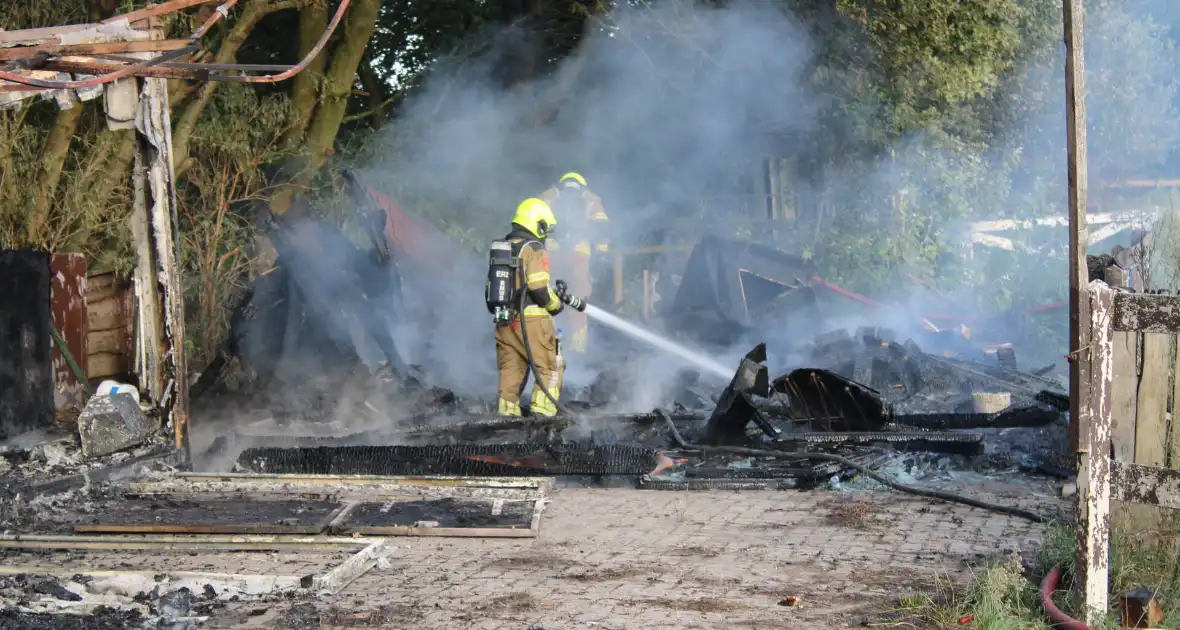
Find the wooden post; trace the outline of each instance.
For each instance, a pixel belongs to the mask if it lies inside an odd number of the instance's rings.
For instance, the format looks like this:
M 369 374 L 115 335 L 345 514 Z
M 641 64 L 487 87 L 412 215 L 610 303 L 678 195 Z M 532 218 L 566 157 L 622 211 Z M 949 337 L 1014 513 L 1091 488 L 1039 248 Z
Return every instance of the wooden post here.
M 161 79 L 144 79 L 136 117 L 135 203 L 132 226 L 139 261 L 135 272 L 140 346 L 138 350 L 141 383 L 174 431 L 176 444 L 188 462 L 188 384 L 185 348 L 183 287 L 179 259 L 179 234 L 172 155 L 171 131 L 166 82 Z
M 1107 570 L 1106 545 L 1098 545 L 1099 529 L 1108 532 L 1109 512 L 1095 513 L 1096 508 L 1109 509 L 1109 496 L 1098 487 L 1109 479 L 1096 479 L 1102 461 L 1109 471 L 1109 424 L 1096 430 L 1103 435 L 1091 435 L 1094 412 L 1089 394 L 1091 360 L 1097 357 L 1091 342 L 1090 298 L 1088 292 L 1088 268 L 1086 262 L 1087 229 L 1086 224 L 1087 188 L 1086 127 L 1084 75 L 1084 0 L 1064 0 L 1063 19 L 1066 50 L 1066 106 L 1067 128 L 1070 316 L 1070 438 L 1078 458 L 1078 484 L 1077 507 L 1079 523 L 1077 569 L 1086 609 L 1086 622 L 1092 625 L 1104 616 L 1107 606 Z M 1104 437 L 1108 446 L 1107 450 L 1094 452 L 1095 438 Z M 1114 294 L 1102 284 L 1106 292 L 1102 297 L 1109 306 Z M 1100 401 L 1110 408 L 1109 391 Z M 1109 347 L 1106 359 L 1109 363 Z
M 1083 597 L 1085 623 L 1094 627 L 1104 618 L 1108 608 L 1108 559 L 1110 534 L 1111 460 L 1110 456 L 1113 388 L 1113 343 L 1111 317 L 1114 309 L 1115 291 L 1096 280 L 1088 291 L 1088 310 L 1092 317 L 1090 348 L 1089 392 L 1087 422 L 1084 433 L 1088 441 L 1079 450 L 1078 485 L 1078 541 L 1077 558 L 1078 584 Z
M 1136 425 L 1137 419 L 1139 379 L 1138 359 L 1139 333 L 1114 331 L 1112 335 L 1113 368 L 1112 397 L 1112 423 L 1111 436 L 1113 457 L 1116 462 L 1135 462 Z M 1132 504 L 1115 500 L 1111 508 L 1112 527 L 1131 522 L 1135 508 Z M 1106 284 L 1116 290 L 1126 290 L 1128 285 L 1127 271 L 1117 266 L 1109 266 L 1105 272 Z
M 623 284 L 624 272 L 624 252 L 616 246 L 614 254 L 613 275 L 613 279 L 614 303 L 616 307 L 622 304 L 624 300 L 624 288 Z
M 651 271 L 647 269 L 643 269 L 643 319 L 647 320 L 651 319 Z

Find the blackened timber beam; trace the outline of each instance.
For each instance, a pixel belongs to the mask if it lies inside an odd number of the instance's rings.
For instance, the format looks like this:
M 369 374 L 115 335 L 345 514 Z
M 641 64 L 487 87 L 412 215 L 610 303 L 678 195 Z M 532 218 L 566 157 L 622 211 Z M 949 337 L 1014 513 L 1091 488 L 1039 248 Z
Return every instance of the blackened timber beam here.
M 1175 334 L 1180 333 L 1180 296 L 1145 294 L 1134 294 L 1120 291 L 1115 295 L 1111 327 L 1118 332 L 1139 332 Z
M 142 80 L 136 115 L 136 145 L 134 174 L 134 203 L 131 225 L 137 256 L 135 282 L 138 307 L 137 326 L 137 372 L 142 388 L 161 412 L 162 419 L 173 430 L 176 446 L 188 464 L 188 383 L 185 353 L 184 312 L 179 246 L 179 234 L 170 119 L 166 82 L 161 79 Z

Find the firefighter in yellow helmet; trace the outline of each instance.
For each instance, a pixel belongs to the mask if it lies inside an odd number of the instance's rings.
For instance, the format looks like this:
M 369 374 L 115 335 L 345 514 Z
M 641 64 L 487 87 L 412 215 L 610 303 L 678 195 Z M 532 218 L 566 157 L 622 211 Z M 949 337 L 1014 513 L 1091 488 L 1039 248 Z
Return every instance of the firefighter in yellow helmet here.
M 563 238 L 561 244 L 551 240 L 550 249 L 556 253 L 556 263 L 561 274 L 569 277 L 569 290 L 574 294 L 587 299 L 592 295 L 591 258 L 593 254 L 604 255 L 610 252 L 610 241 L 606 230 L 608 219 L 600 198 L 588 188 L 586 179 L 579 173 L 571 172 L 563 175 L 557 184 L 542 193 L 540 197 L 565 219 L 568 238 Z M 588 320 L 582 312 L 571 312 L 566 314 L 566 322 L 563 326 L 568 342 L 566 346 L 576 352 L 585 352 L 587 347 Z
M 498 414 L 513 416 L 521 415 L 520 399 L 530 374 L 529 360 L 535 365 L 538 382 L 534 382 L 529 408 L 534 415 L 556 416 L 564 372 L 564 364 L 553 318 L 568 304 L 575 310 L 585 309 L 584 301 L 565 293 L 564 283 L 558 283 L 560 292 L 550 287 L 550 264 L 544 241 L 553 233 L 557 220 L 551 207 L 542 200 L 532 197 L 520 203 L 512 222 L 512 230 L 504 239 L 493 242 L 490 252 L 488 279 L 485 290 L 487 307 L 495 322 L 495 337 L 499 373 L 498 396 Z

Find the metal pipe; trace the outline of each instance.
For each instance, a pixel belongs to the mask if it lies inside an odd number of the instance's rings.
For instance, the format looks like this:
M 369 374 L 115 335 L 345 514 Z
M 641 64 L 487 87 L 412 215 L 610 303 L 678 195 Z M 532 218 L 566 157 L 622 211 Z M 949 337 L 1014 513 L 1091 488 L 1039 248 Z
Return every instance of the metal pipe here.
M 214 25 L 223 18 L 228 16 L 228 12 L 237 4 L 238 0 L 228 0 L 215 9 L 213 14 L 195 31 L 191 34 L 189 39 L 194 41 L 199 40 Z
M 137 64 L 126 66 L 107 74 L 82 80 L 72 81 L 50 81 L 36 79 L 19 74 L 0 71 L 0 80 L 10 81 L 14 83 L 46 89 L 76 89 L 92 87 L 107 84 L 124 77 L 132 75 L 136 72 L 157 66 L 166 62 L 197 51 L 200 47 L 194 44 L 174 51 L 167 52 L 155 58 Z
M 332 20 L 319 40 L 313 48 L 298 64 L 279 74 L 260 76 L 241 76 L 213 75 L 211 79 L 248 83 L 274 83 L 288 79 L 304 69 L 323 49 L 342 19 L 345 12 L 352 0 L 342 0 Z

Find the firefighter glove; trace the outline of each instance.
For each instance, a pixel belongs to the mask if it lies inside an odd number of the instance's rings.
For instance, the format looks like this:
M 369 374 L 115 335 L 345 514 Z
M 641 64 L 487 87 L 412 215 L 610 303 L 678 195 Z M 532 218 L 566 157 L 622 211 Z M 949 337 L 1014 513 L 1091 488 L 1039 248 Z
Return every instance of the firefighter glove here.
M 556 293 L 563 303 L 580 312 L 584 312 L 586 307 L 586 303 L 584 299 L 569 294 L 567 284 L 562 280 L 556 281 Z

